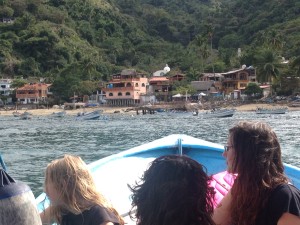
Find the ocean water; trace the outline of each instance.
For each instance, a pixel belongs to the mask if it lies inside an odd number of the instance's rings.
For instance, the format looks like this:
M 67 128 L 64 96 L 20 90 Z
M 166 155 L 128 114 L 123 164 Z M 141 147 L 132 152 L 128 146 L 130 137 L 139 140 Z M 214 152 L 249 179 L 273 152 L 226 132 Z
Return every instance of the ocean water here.
M 8 173 L 14 178 L 27 183 L 31 188 L 35 196 L 39 195 L 43 190 L 44 171 L 48 163 L 52 160 L 61 157 L 66 153 L 78 155 L 84 159 L 87 164 L 104 157 L 154 140 L 172 134 L 184 134 L 216 143 L 225 144 L 227 140 L 228 129 L 234 125 L 237 121 L 244 120 L 257 120 L 264 121 L 270 124 L 276 132 L 280 140 L 283 152 L 283 156 L 284 162 L 300 167 L 300 136 L 299 132 L 300 122 L 300 112 L 292 111 L 282 115 L 258 115 L 253 112 L 237 112 L 232 118 L 222 118 L 204 119 L 199 116 L 194 116 L 190 113 L 159 113 L 151 115 L 142 115 L 116 114 L 110 115 L 105 119 L 101 119 L 93 121 L 76 121 L 74 116 L 67 116 L 64 118 L 53 118 L 49 116 L 34 117 L 30 120 L 21 120 L 12 116 L 0 116 L 0 153 L 6 164 Z

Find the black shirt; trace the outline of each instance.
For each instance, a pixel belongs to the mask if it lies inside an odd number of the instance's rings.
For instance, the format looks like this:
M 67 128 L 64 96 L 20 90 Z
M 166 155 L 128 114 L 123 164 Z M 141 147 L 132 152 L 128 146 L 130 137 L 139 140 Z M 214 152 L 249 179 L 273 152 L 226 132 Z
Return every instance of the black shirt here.
M 283 213 L 289 213 L 298 216 L 300 216 L 300 190 L 293 186 L 294 185 L 286 184 L 283 184 L 279 185 L 273 190 L 265 207 L 259 214 L 256 220 L 256 225 L 277 225 L 278 220 L 279 220 Z
M 104 222 L 111 222 L 115 224 L 115 225 L 119 225 L 119 221 L 116 215 L 107 209 L 98 205 L 96 205 L 91 208 L 91 209 L 83 211 L 81 214 L 76 215 L 72 213 L 65 214 L 62 218 L 62 225 L 99 225 L 103 223 Z

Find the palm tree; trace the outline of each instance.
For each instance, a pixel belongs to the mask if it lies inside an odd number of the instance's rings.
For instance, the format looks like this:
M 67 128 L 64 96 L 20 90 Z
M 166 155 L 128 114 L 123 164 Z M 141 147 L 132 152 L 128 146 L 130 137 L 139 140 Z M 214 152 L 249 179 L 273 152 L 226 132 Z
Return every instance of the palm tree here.
M 201 58 L 202 66 L 202 74 L 204 71 L 204 60 L 206 60 L 209 56 L 209 52 L 205 37 L 201 35 L 197 35 L 194 40 L 194 44 L 199 48 Z
M 270 47 L 275 49 L 277 50 L 281 50 L 283 46 L 284 42 L 283 41 L 283 37 L 281 33 L 274 30 L 270 30 L 267 34 L 267 43 Z
M 270 85 L 270 89 L 272 95 L 272 87 L 271 89 L 272 82 L 278 78 L 280 74 L 280 67 L 281 67 L 278 55 L 273 51 L 269 49 L 264 49 L 256 58 L 256 65 L 255 65 L 257 69 L 257 80 L 262 83 L 267 81 Z
M 282 49 L 284 44 L 284 38 L 281 32 L 280 32 L 276 30 L 270 30 L 268 31 L 260 31 L 256 34 L 256 38 L 254 43 L 259 46 L 263 46 L 267 48 L 268 49 L 272 49 L 277 51 Z
M 213 50 L 212 43 L 214 28 L 212 24 L 207 24 L 206 26 L 205 24 L 206 31 L 206 35 L 209 39 L 210 43 L 210 54 L 212 58 L 213 56 L 213 52 L 212 52 Z M 214 63 L 212 59 L 212 66 L 213 72 L 215 75 L 214 67 Z
M 300 56 L 297 57 L 293 60 L 291 64 L 292 68 L 296 68 L 297 72 L 296 71 L 297 75 L 300 75 Z

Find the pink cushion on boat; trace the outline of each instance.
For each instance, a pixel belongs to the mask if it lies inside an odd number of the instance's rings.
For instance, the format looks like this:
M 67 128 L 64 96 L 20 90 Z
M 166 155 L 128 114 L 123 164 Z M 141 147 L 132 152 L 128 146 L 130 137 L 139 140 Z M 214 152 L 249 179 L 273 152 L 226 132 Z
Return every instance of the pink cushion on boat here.
M 222 171 L 224 172 L 221 172 L 212 176 L 212 180 L 210 181 L 209 186 L 214 188 L 215 192 L 214 205 L 214 207 L 216 207 L 231 188 L 234 182 L 236 175 L 231 174 L 226 171 Z

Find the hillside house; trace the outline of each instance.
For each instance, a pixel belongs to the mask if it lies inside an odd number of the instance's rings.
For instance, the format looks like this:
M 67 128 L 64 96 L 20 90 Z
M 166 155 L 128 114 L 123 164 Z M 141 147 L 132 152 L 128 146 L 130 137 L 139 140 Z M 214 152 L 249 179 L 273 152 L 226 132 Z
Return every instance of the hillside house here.
M 243 66 L 241 69 L 233 70 L 225 73 L 221 73 L 224 77 L 223 82 L 222 80 L 223 92 L 226 94 L 233 93 L 237 93 L 237 98 L 239 98 L 239 96 L 246 87 L 247 87 L 248 83 L 252 82 L 256 82 L 256 75 L 255 70 L 252 66 L 248 67 Z
M 168 76 L 154 76 L 149 79 L 149 88 L 147 94 L 148 95 L 154 95 L 157 102 L 158 101 L 163 101 L 167 102 L 168 101 L 172 101 L 172 96 L 173 86 L 174 82 L 180 81 L 185 79 L 185 75 L 181 74 L 174 74 L 176 75 Z
M 108 83 L 106 87 L 101 90 L 106 93 L 106 104 L 110 106 L 132 106 L 140 104 L 140 95 L 146 94 L 147 89 L 148 79 L 145 74 L 139 73 L 135 71 L 137 70 L 131 69 L 124 69 L 121 73 L 112 75 L 112 79 Z
M 31 84 L 26 84 L 22 87 L 18 88 L 16 91 L 16 97 L 21 104 L 38 104 L 38 103 L 46 101 L 48 99 L 49 89 L 51 85 L 52 84 L 36 83 L 29 83 Z
M 12 98 L 9 96 L 12 94 L 13 88 L 11 88 L 11 86 L 12 80 L 10 79 L 0 79 L 0 94 L 1 96 L 5 96 L 6 98 L 6 103 L 10 103 L 12 102 Z

